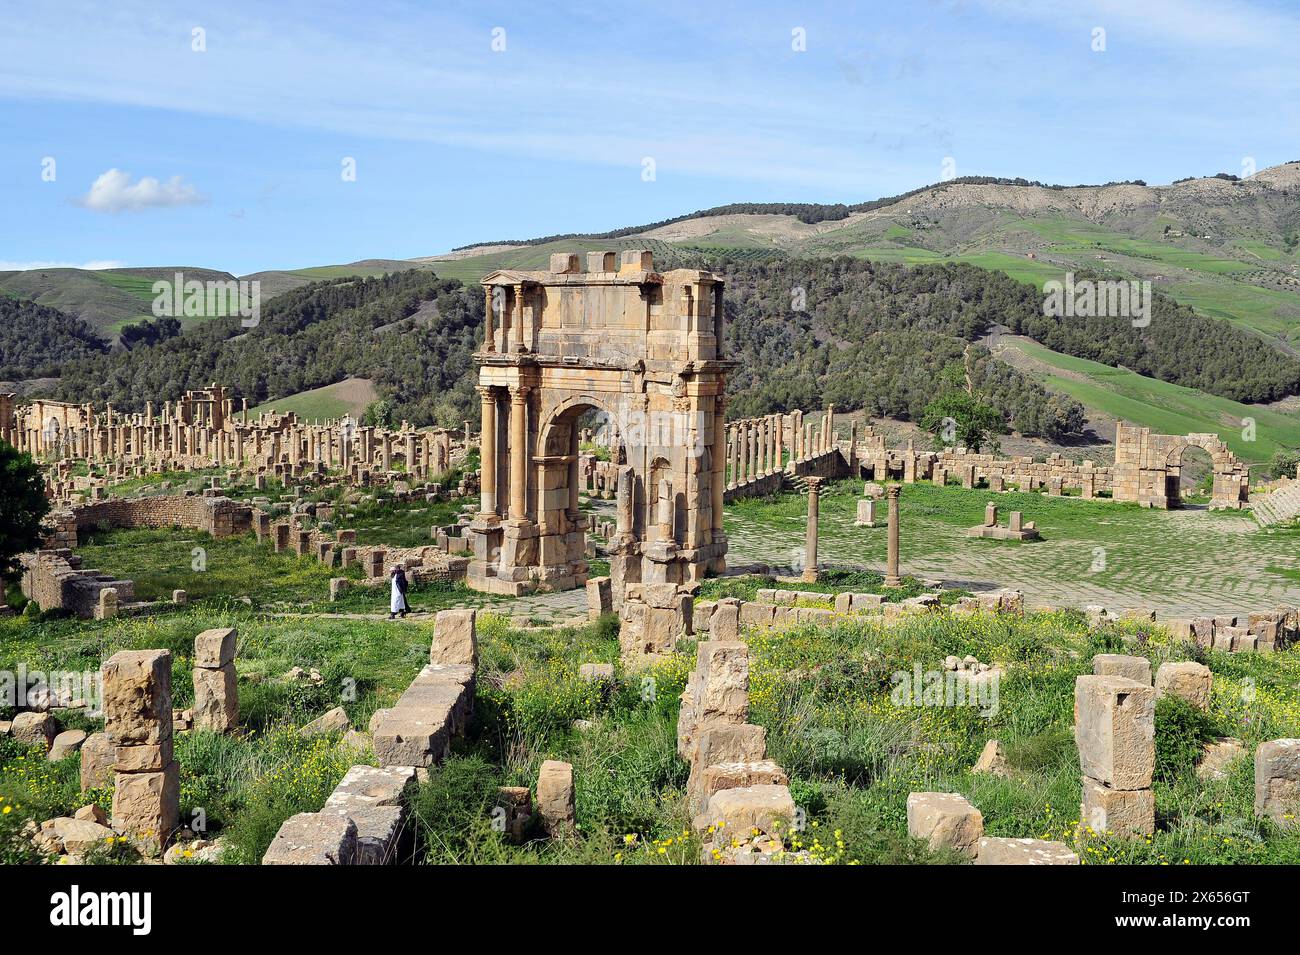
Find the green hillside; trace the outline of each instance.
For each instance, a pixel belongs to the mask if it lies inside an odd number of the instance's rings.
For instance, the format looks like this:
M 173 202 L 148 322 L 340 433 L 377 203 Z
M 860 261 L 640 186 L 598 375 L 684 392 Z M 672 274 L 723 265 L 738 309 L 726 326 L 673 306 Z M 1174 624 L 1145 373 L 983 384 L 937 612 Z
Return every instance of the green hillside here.
M 1268 460 L 1277 449 L 1300 447 L 1300 417 L 1265 406 L 1240 403 L 1101 364 L 1052 351 L 1026 338 L 1003 337 L 994 353 L 1014 363 L 1019 369 L 1041 380 L 1048 389 L 1071 396 L 1089 408 L 1110 416 L 1166 433 L 1212 432 L 1219 435 L 1241 458 L 1256 462 Z M 1245 418 L 1255 419 L 1255 441 L 1247 441 L 1242 438 Z

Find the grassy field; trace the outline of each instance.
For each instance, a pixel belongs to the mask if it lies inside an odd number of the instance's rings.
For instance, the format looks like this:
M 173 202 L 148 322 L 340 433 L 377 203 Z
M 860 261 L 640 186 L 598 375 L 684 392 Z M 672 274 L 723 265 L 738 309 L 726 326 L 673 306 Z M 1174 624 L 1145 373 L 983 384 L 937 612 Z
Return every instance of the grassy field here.
M 1028 357 L 1039 367 L 1052 369 L 1040 376 L 1051 390 L 1061 392 L 1102 413 L 1167 434 L 1215 433 L 1242 459 L 1256 462 L 1267 461 L 1278 449 L 1300 447 L 1300 417 L 1261 406 L 1247 405 L 1095 362 L 1058 353 L 1023 337 L 1002 337 L 1003 345 Z M 1256 424 L 1254 441 L 1244 440 L 1242 421 L 1251 417 Z
M 269 401 L 249 410 L 250 415 L 254 417 L 264 412 L 296 413 L 300 419 L 311 421 L 337 419 L 347 415 L 359 419 L 366 408 L 379 397 L 371 381 L 367 379 L 348 379 L 334 384 Z
M 1300 586 L 1279 570 L 1296 567 L 1295 550 L 1300 531 L 1284 527 L 1261 530 L 1247 512 L 1212 512 L 1194 509 L 1159 511 L 1125 503 L 1014 492 L 1000 494 L 920 483 L 902 487 L 901 565 L 904 572 L 968 587 L 1012 586 L 1022 588 L 1031 606 L 1147 607 L 1172 616 L 1272 608 L 1280 603 L 1300 603 Z M 802 557 L 807 499 L 794 493 L 775 497 L 742 500 L 726 506 L 726 527 L 730 540 L 728 560 L 733 564 L 759 563 L 786 568 Z M 838 480 L 823 487 L 820 502 L 819 557 L 825 566 L 878 570 L 884 566 L 886 543 L 885 527 L 858 528 L 854 524 L 862 483 Z M 991 501 L 999 506 L 1003 525 L 1010 510 L 1021 510 L 1026 521 L 1035 521 L 1045 539 L 1035 542 L 1002 541 L 967 537 L 967 529 L 982 524 L 984 506 Z
M 891 628 L 845 619 L 828 628 L 750 632 L 750 719 L 767 728 L 769 754 L 785 768 L 807 825 L 789 841 L 827 863 L 949 863 L 961 861 L 906 837 L 906 794 L 920 790 L 963 792 L 981 811 L 989 835 L 1053 838 L 1076 843 L 1085 864 L 1300 863 L 1300 835 L 1254 819 L 1251 761 L 1241 760 L 1224 780 L 1200 782 L 1191 765 L 1203 742 L 1230 733 L 1251 747 L 1260 740 L 1300 734 L 1300 655 L 1206 655 L 1216 679 L 1211 713 L 1199 721 L 1163 707 L 1157 714 L 1157 836 L 1131 840 L 1096 835 L 1078 824 L 1079 774 L 1071 731 L 1073 678 L 1089 671 L 1092 653 L 1122 650 L 1159 662 L 1188 656 L 1159 630 L 1128 625 L 1091 631 L 1076 613 L 1039 613 L 1023 618 L 934 614 Z M 694 658 L 691 641 L 646 674 L 621 674 L 615 691 L 605 696 L 577 676 L 581 662 L 617 662 L 616 623 L 611 617 L 576 630 L 518 630 L 489 614 L 480 618 L 480 670 L 474 720 L 448 761 L 432 772 L 412 801 L 418 863 L 690 864 L 699 861 L 701 848 L 685 807 L 686 764 L 676 756 L 677 699 Z M 241 636 L 237 662 L 243 730 L 230 738 L 196 731 L 178 738 L 182 820 L 206 819 L 205 835 L 222 837 L 225 862 L 255 862 L 289 814 L 317 810 L 350 765 L 371 759 L 332 736 L 305 739 L 295 729 L 333 706 L 342 705 L 354 726 L 364 728 L 372 711 L 395 701 L 425 659 L 432 632 L 422 624 L 269 617 L 248 612 L 191 608 L 145 618 L 99 622 L 0 620 L 0 666 L 83 671 L 120 648 L 171 648 L 176 707 L 193 699 L 189 673 L 193 634 L 212 626 L 237 626 Z M 0 741 L 0 797 L 19 810 L 0 824 L 0 852 L 14 862 L 22 844 L 13 834 L 20 820 L 68 813 L 90 800 L 108 805 L 108 790 L 77 793 L 77 757 L 54 764 L 6 739 Z M 565 759 L 575 766 L 578 831 L 574 837 L 509 846 L 490 824 L 499 785 L 531 785 L 543 758 Z M 895 675 L 938 668 L 949 653 L 1003 665 L 1006 675 L 984 706 L 912 706 L 894 696 Z M 968 771 L 987 739 L 1000 739 L 1011 767 L 1008 778 L 974 775 Z M 286 682 L 280 677 L 294 666 L 321 672 L 320 684 Z M 99 721 L 63 710 L 63 723 L 95 730 Z M 133 861 L 124 848 L 115 861 Z

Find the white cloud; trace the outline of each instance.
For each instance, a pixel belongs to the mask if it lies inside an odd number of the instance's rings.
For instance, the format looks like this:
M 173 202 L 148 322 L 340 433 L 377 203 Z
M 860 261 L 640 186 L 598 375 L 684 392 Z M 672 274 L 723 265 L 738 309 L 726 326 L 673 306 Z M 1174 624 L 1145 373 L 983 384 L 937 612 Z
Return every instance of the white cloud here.
M 194 186 L 184 183 L 178 174 L 165 182 L 152 177 L 143 177 L 132 183 L 130 173 L 113 168 L 107 171 L 97 178 L 86 195 L 80 199 L 80 204 L 92 211 L 110 213 L 199 204 L 205 201 Z
M 0 260 L 0 271 L 23 271 L 49 269 L 67 269 L 100 270 L 125 267 L 125 262 L 113 260 L 94 260 L 82 263 L 58 261 L 12 261 Z

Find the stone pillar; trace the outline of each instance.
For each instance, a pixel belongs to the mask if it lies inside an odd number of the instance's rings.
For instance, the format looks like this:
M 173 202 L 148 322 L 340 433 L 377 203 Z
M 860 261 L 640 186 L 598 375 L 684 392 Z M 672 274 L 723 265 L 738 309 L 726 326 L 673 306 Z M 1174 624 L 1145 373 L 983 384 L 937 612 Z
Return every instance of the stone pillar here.
M 1108 832 L 1123 836 L 1148 835 L 1154 833 L 1154 796 L 1151 788 L 1155 764 L 1154 719 L 1156 692 L 1152 686 L 1126 677 L 1087 675 L 1076 678 L 1075 697 L 1075 734 L 1082 773 L 1081 823 L 1099 833 Z
M 219 733 L 231 732 L 237 727 L 239 710 L 236 673 L 234 663 L 237 635 L 235 628 L 206 630 L 195 637 L 193 678 L 194 692 L 194 728 Z
M 888 506 L 887 555 L 886 572 L 884 586 L 897 587 L 902 582 L 899 573 L 899 501 L 901 489 L 898 484 L 887 485 L 886 492 Z
M 517 353 L 522 353 L 527 351 L 524 334 L 524 288 L 521 284 L 515 287 L 515 308 L 513 322 L 513 337 L 514 345 L 513 350 Z
M 723 528 L 726 476 L 726 428 L 724 418 L 724 400 L 720 397 L 715 400 L 715 411 L 713 419 L 713 442 L 711 452 L 712 475 L 710 488 L 711 496 L 711 522 L 715 540 Z
M 806 479 L 808 488 L 808 505 L 805 556 L 802 580 L 808 583 L 815 583 L 817 578 L 819 506 L 819 494 L 821 482 L 819 478 L 811 477 Z
M 775 464 L 776 470 L 780 471 L 784 470 L 784 450 L 783 446 L 784 436 L 784 415 L 778 414 L 775 418 L 776 431 L 775 436 Z
M 510 419 L 510 485 L 509 516 L 511 520 L 522 521 L 527 519 L 526 507 L 528 412 L 527 402 L 528 390 L 525 386 L 510 387 L 511 404 Z
M 483 352 L 496 352 L 494 339 L 495 335 L 494 322 L 494 288 L 490 286 L 485 286 L 485 335 Z
M 158 854 L 179 823 L 179 770 L 173 756 L 173 735 L 171 685 L 171 653 L 167 650 L 120 651 L 103 664 L 104 727 L 115 749 L 115 779 L 112 812 L 113 828 L 129 835 L 146 853 Z
M 481 494 L 480 515 L 485 518 L 495 516 L 497 512 L 497 477 L 498 473 L 496 456 L 497 446 L 496 397 L 492 389 L 488 387 L 478 388 L 481 399 L 481 472 L 480 476 Z M 488 293 L 490 307 L 491 289 Z

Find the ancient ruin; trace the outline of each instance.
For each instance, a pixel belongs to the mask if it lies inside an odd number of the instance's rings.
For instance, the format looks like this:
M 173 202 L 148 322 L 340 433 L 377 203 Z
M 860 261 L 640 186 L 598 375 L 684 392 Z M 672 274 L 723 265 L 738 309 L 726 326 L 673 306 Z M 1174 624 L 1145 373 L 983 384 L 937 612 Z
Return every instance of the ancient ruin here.
M 723 394 L 730 364 L 722 359 L 722 282 L 709 272 L 683 269 L 657 273 L 649 251 L 588 252 L 585 271 L 578 255 L 554 254 L 548 271 L 496 271 L 484 277 L 487 324 L 482 349 L 476 357 L 482 403 L 481 510 L 473 526 L 474 558 L 467 577 L 471 587 L 516 595 L 529 588 L 567 589 L 586 582 L 585 519 L 579 510 L 579 444 L 582 416 L 601 412 L 614 436 L 615 462 L 631 469 L 630 520 L 618 545 L 629 562 L 628 582 L 688 583 L 725 568 L 726 539 L 721 525 L 726 463 Z

